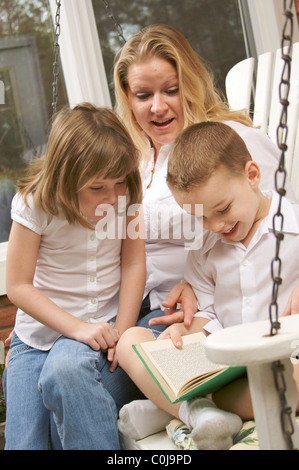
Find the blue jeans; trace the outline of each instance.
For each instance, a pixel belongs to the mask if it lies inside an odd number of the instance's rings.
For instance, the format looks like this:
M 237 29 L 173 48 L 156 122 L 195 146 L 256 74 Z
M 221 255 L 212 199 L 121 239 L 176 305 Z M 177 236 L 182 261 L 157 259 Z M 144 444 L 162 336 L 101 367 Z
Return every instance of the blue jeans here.
M 54 417 L 62 449 L 79 449 L 116 450 L 120 449 L 117 425 L 118 412 L 123 405 L 133 400 L 143 398 L 142 394 L 123 370 L 119 366 L 112 374 L 109 370 L 110 364 L 103 353 L 92 350 L 88 345 L 61 336 L 47 352 L 28 347 L 14 334 L 10 348 L 9 364 L 4 376 L 4 385 L 6 404 L 6 449 L 43 450 L 51 448 L 50 424 L 51 416 Z M 160 316 L 162 311 L 155 311 L 145 316 L 138 322 L 138 326 L 147 326 L 148 319 L 153 316 Z M 155 327 L 155 336 L 166 328 L 163 326 Z

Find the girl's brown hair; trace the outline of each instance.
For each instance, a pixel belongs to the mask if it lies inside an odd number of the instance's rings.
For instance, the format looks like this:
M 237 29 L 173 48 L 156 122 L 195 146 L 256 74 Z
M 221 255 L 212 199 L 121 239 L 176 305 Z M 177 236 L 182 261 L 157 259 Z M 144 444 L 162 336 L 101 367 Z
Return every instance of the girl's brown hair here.
M 84 226 L 90 226 L 79 211 L 78 191 L 91 184 L 98 178 L 118 178 L 126 176 L 130 202 L 132 204 L 142 202 L 142 189 L 139 171 L 139 154 L 124 126 L 114 112 L 105 108 L 98 108 L 88 103 L 83 103 L 72 109 L 66 108 L 60 111 L 54 118 L 49 137 L 45 155 L 34 162 L 29 176 L 21 180 L 18 187 L 20 193 L 24 195 L 25 200 L 29 193 L 33 194 L 35 205 L 53 215 L 57 215 L 61 209 L 69 223 L 79 222 Z
M 135 143 L 144 156 L 148 154 L 148 146 L 145 140 L 143 133 L 135 119 L 129 106 L 127 97 L 128 87 L 128 68 L 131 64 L 140 62 L 150 57 L 157 56 L 171 63 L 176 70 L 179 82 L 179 89 L 185 115 L 185 127 L 198 122 L 217 120 L 231 120 L 238 121 L 251 127 L 252 122 L 245 112 L 239 111 L 230 111 L 227 103 L 215 86 L 213 76 L 211 72 L 183 35 L 171 26 L 160 24 L 146 27 L 131 37 L 122 48 L 116 58 L 114 68 L 114 78 L 116 102 L 116 111 L 124 121 Z

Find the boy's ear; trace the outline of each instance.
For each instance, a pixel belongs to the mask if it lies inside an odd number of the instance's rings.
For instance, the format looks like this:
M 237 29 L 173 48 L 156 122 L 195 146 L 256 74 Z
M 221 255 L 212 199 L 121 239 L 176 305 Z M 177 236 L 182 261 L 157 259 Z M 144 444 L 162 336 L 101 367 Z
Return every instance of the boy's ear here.
M 261 175 L 259 167 L 257 163 L 251 160 L 246 163 L 244 171 L 247 178 L 252 188 L 255 188 L 259 186 L 260 180 Z

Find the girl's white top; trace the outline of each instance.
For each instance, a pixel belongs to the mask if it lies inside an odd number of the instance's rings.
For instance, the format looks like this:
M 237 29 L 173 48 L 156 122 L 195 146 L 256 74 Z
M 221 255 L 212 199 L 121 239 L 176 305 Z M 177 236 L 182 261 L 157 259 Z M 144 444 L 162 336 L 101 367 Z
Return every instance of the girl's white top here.
M 58 216 L 52 216 L 34 207 L 32 195 L 28 197 L 29 208 L 27 207 L 22 197 L 17 193 L 12 202 L 12 219 L 18 223 L 39 234 L 41 238 L 34 280 L 34 285 L 62 309 L 86 322 L 108 322 L 113 320 L 117 314 L 120 283 L 120 269 L 121 239 L 104 237 L 100 240 L 97 234 L 97 225 L 93 231 L 78 224 L 69 224 L 61 212 Z M 19 308 L 16 317 L 15 331 L 22 341 L 35 348 L 43 350 L 49 350 L 60 334 L 38 322 Z

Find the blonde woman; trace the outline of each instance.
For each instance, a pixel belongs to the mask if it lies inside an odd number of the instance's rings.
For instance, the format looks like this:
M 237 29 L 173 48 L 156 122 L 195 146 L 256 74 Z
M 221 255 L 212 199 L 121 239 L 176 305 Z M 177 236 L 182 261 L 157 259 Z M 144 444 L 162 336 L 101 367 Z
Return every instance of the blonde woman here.
M 228 105 L 216 89 L 211 73 L 186 39 L 176 30 L 169 25 L 150 25 L 134 35 L 123 47 L 116 58 L 114 74 L 116 105 L 116 110 L 125 123 L 135 144 L 142 153 L 142 162 L 146 235 L 147 274 L 144 302 L 148 304 L 148 311 L 158 311 L 153 315 L 159 315 L 160 306 L 175 308 L 177 300 L 182 302 L 186 324 L 190 323 L 196 306 L 186 284 L 179 284 L 182 279 L 190 240 L 190 232 L 184 229 L 190 225 L 185 216 L 176 203 L 166 183 L 168 158 L 172 144 L 182 130 L 192 124 L 204 121 L 223 121 L 234 129 L 244 140 L 253 158 L 260 166 L 262 175 L 261 189 L 274 187 L 274 173 L 278 165 L 279 151 L 264 132 L 253 127 L 250 118 L 243 112 L 230 111 Z M 169 323 L 181 319 L 183 314 L 179 313 L 150 321 L 151 325 L 157 322 Z M 181 228 L 181 237 L 171 235 L 178 232 Z M 292 192 L 288 186 L 288 196 L 292 198 Z

